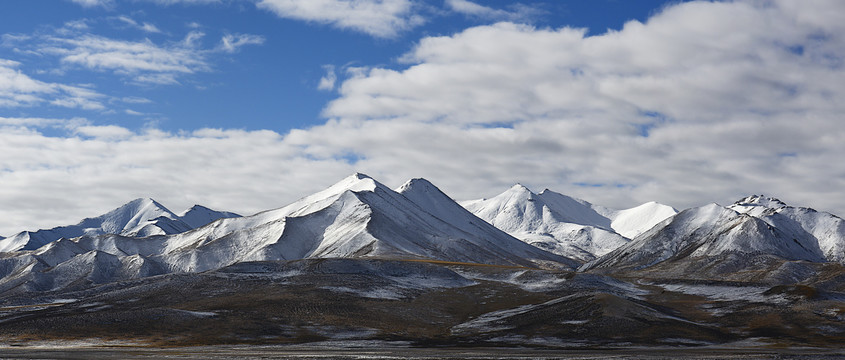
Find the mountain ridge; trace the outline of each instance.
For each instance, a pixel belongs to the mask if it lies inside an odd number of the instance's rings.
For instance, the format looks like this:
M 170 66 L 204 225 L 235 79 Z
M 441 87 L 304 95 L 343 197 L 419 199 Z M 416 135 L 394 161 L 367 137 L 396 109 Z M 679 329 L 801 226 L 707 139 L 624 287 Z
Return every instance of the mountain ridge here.
M 460 203 L 476 215 L 516 237 L 524 241 L 547 250 L 585 262 L 595 259 L 624 244 L 629 240 L 617 231 L 628 234 L 642 232 L 675 212 L 673 208 L 657 203 L 647 203 L 634 208 L 623 210 L 615 210 L 599 206 L 546 189 L 537 195 L 522 184 L 517 184 L 493 198 L 467 201 Z M 640 220 L 634 225 L 632 220 Z
M 0 252 L 5 252 L 21 250 L 34 250 L 46 244 L 61 238 L 74 238 L 86 235 L 90 236 L 108 234 L 119 234 L 134 237 L 140 237 L 180 233 L 195 227 L 185 222 L 182 218 L 151 198 L 138 198 L 96 217 L 86 218 L 74 225 L 68 225 L 34 231 L 23 231 L 7 238 L 0 238 Z M 206 217 L 211 221 L 224 217 L 234 217 L 239 215 L 227 212 L 219 212 L 196 205 L 183 213 L 189 217 L 189 221 L 195 224 L 201 222 L 202 217 Z M 204 209 L 202 214 L 190 210 L 195 209 Z

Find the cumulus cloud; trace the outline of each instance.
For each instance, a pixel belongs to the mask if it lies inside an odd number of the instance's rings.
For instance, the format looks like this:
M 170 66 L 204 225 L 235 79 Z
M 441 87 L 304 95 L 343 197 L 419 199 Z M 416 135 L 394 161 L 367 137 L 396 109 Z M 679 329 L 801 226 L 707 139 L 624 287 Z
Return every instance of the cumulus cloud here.
M 415 4 L 410 0 L 261 0 L 256 4 L 260 8 L 272 12 L 280 17 L 301 20 L 330 25 L 337 28 L 351 30 L 368 34 L 375 37 L 386 38 L 394 37 L 404 31 L 422 24 L 424 19 L 413 12 Z
M 69 120 L 53 119 L 16 119 L 0 118 L 0 150 L 5 156 L 0 157 L 0 202 L 16 205 L 1 209 L 0 234 L 8 236 L 15 232 L 78 222 L 83 218 L 104 212 L 136 197 L 155 197 L 176 212 L 198 203 L 212 207 L 248 213 L 280 206 L 327 186 L 355 170 L 342 160 L 315 160 L 302 156 L 297 149 L 284 143 L 284 136 L 271 131 L 253 131 L 206 129 L 176 134 L 153 130 L 134 132 L 114 125 L 96 126 L 84 122 L 71 125 Z M 69 135 L 57 137 L 44 135 L 39 126 L 68 129 Z M 298 173 L 304 168 L 309 169 L 306 177 Z M 256 189 L 261 189 L 261 196 L 256 196 Z
M 405 66 L 347 68 L 347 78 L 338 85 L 339 97 L 325 107 L 326 124 L 281 134 L 275 132 L 208 129 L 176 134 L 152 130 L 133 132 L 111 128 L 74 132 L 68 137 L 49 137 L 38 129 L 45 121 L 20 119 L 0 121 L 0 153 L 13 155 L 0 157 L 0 204 L 26 204 L 0 210 L 0 234 L 26 229 L 64 224 L 104 212 L 134 197 L 153 196 L 178 211 L 195 203 L 246 213 L 280 206 L 332 183 L 353 171 L 363 171 L 394 187 L 411 177 L 424 176 L 458 199 L 492 196 L 518 181 L 539 191 L 546 187 L 604 205 L 626 207 L 654 199 L 681 208 L 713 201 L 728 202 L 750 193 L 767 193 L 792 203 L 845 214 L 841 190 L 845 185 L 845 168 L 839 165 L 845 154 L 845 126 L 841 120 L 845 102 L 845 2 L 688 2 L 668 7 L 645 22 L 630 21 L 621 30 L 588 37 L 584 29 L 549 29 L 506 23 L 471 28 L 451 36 L 423 38 L 404 58 Z M 44 214 L 43 209 L 56 209 L 56 214 Z
M 425 38 L 403 59 L 410 64 L 404 69 L 373 68 L 340 84 L 340 97 L 326 106 L 325 115 L 332 119 L 325 126 L 291 133 L 291 138 L 316 157 L 355 153 L 358 167 L 381 169 L 390 181 L 423 173 L 458 197 L 489 196 L 515 182 L 550 188 L 611 206 L 627 206 L 654 199 L 684 208 L 708 201 L 728 202 L 748 193 L 763 192 L 804 204 L 845 213 L 845 202 L 835 196 L 845 184 L 843 168 L 832 165 L 845 154 L 845 147 L 831 139 L 845 135 L 839 116 L 845 108 L 838 99 L 845 94 L 843 3 L 738 2 L 692 2 L 670 6 L 644 23 L 630 21 L 619 31 L 588 37 L 584 29 L 543 29 L 509 23 L 471 28 L 452 36 Z M 491 193 L 479 194 L 477 189 L 490 189 Z

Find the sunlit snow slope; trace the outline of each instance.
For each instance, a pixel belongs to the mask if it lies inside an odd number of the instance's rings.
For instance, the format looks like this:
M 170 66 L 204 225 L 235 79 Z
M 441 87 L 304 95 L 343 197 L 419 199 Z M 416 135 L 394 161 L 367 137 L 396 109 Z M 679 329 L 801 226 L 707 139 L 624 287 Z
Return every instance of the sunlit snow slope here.
M 514 236 L 532 245 L 585 262 L 605 254 L 628 242 L 628 236 L 635 236 L 676 213 L 672 207 L 651 202 L 634 208 L 623 210 L 615 210 L 597 206 L 583 200 L 572 198 L 546 189 L 538 195 L 523 186 L 518 184 L 494 198 L 461 202 L 464 207 L 479 217 Z

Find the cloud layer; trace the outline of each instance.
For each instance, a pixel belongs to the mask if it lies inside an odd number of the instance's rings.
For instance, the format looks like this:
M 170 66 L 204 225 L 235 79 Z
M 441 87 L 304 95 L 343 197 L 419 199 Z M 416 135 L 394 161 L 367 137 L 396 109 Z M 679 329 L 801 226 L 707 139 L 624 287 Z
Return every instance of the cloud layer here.
M 403 59 L 401 68 L 347 68 L 336 77 L 338 97 L 325 107 L 326 124 L 283 134 L 271 131 L 201 130 L 185 133 L 166 133 L 152 129 L 139 132 L 112 126 L 94 126 L 81 120 L 0 118 L 0 153 L 15 155 L 0 158 L 0 203 L 21 205 L 0 210 L 0 234 L 9 235 L 13 224 L 33 224 L 25 229 L 63 224 L 97 214 L 138 196 L 154 196 L 177 211 L 194 203 L 245 213 L 281 206 L 333 182 L 354 171 L 363 171 L 394 187 L 410 177 L 424 176 L 458 199 L 495 195 L 517 181 L 540 191 L 544 186 L 603 205 L 625 207 L 654 199 L 681 208 L 712 201 L 729 202 L 751 193 L 765 193 L 798 205 L 807 205 L 845 215 L 844 125 L 845 99 L 845 3 L 834 1 L 739 1 L 735 2 L 691 2 L 668 7 L 645 22 L 628 22 L 622 30 L 589 37 L 582 28 L 545 29 L 505 22 L 471 28 L 451 36 L 423 38 Z M 27 105 L 27 96 L 42 102 L 66 90 L 29 79 L 18 71 L 14 62 L 0 62 L 0 76 L 17 81 L 0 81 L 0 99 Z M 168 66 L 176 74 L 195 65 L 177 62 L 106 62 L 87 55 L 67 62 L 130 75 L 156 74 L 142 66 Z M 295 1 L 266 1 L 263 6 L 286 14 L 311 14 L 322 6 L 351 6 L 357 2 L 319 1 L 310 11 Z M 346 25 L 338 14 L 311 20 L 386 37 L 394 33 Z M 100 49 L 57 40 L 71 56 L 78 49 Z M 407 10 L 396 10 L 391 17 L 408 20 Z M 44 135 L 57 129 L 68 133 L 61 137 Z M 401 7 L 403 2 L 381 2 Z

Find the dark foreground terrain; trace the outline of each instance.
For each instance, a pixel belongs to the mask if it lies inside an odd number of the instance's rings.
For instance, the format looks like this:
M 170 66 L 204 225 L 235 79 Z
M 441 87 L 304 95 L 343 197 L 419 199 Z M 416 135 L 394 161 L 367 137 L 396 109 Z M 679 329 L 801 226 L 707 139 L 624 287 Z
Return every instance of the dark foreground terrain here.
M 124 358 L 128 356 L 193 357 L 200 353 L 209 358 L 251 357 L 254 350 L 269 357 L 303 356 L 316 353 L 338 358 L 382 348 L 380 342 L 401 346 L 400 350 L 376 350 L 375 356 L 422 358 L 572 357 L 577 358 L 600 358 L 610 354 L 647 358 L 674 357 L 676 351 L 693 358 L 758 355 L 765 359 L 772 354 L 834 356 L 845 343 L 845 299 L 840 280 L 842 272 L 840 265 L 814 269 L 815 276 L 789 285 L 758 276 L 755 281 L 648 278 L 646 273 L 633 277 L 576 272 L 436 262 L 362 259 L 314 259 L 294 261 L 242 263 L 203 273 L 171 274 L 101 285 L 81 283 L 53 293 L 9 292 L 0 299 L 0 344 L 2 357 L 53 357 L 67 350 L 49 350 L 50 346 L 66 347 L 75 344 L 133 345 L 129 348 L 69 349 L 66 356 L 84 358 L 94 351 L 98 357 Z M 365 341 L 379 344 L 343 351 L 331 345 Z M 326 344 L 333 350 L 280 346 Z M 273 347 L 220 347 L 233 344 Z
M 183 348 L 135 348 L 131 347 L 89 348 L 11 349 L 0 349 L 0 357 L 14 359 L 151 359 L 241 359 L 245 358 L 278 359 L 477 359 L 674 359 L 680 358 L 691 359 L 837 359 L 845 356 L 845 352 L 818 350 L 752 350 L 717 348 L 695 349 L 662 348 L 654 349 L 570 350 L 551 350 L 516 348 L 418 348 L 396 347 L 372 347 L 361 343 L 361 347 L 344 348 L 315 346 L 311 347 L 293 346 L 284 347 L 270 346 L 210 346 Z

